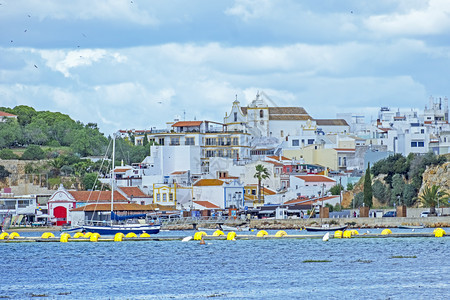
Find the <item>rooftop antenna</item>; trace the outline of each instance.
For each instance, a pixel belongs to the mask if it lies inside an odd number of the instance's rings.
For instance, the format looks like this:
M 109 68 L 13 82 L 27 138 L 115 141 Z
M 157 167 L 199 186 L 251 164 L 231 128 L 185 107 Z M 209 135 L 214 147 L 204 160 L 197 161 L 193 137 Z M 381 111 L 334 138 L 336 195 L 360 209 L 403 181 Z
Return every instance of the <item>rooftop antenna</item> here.
M 184 108 L 183 112 L 183 116 L 184 114 L 183 119 L 185 122 L 186 120 L 186 112 Z

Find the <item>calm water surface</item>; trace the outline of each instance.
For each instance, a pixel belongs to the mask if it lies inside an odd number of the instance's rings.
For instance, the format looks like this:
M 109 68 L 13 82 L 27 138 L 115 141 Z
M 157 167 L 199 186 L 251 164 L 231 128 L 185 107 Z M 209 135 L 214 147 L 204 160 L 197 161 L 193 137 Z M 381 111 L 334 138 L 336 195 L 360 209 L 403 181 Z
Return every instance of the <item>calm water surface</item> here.
M 234 299 L 294 299 L 298 298 L 317 299 L 450 299 L 450 262 L 448 254 L 450 249 L 450 238 L 441 238 L 399 238 L 337 239 L 324 242 L 319 239 L 300 239 L 208 241 L 206 245 L 199 245 L 198 241 L 183 243 L 179 241 L 103 243 L 0 243 L 1 271 L 0 298 L 23 299 L 203 299 L 211 298 Z M 180 236 L 192 235 L 193 231 L 161 232 L 161 236 L 175 235 Z M 41 233 L 21 233 L 21 235 L 37 236 Z

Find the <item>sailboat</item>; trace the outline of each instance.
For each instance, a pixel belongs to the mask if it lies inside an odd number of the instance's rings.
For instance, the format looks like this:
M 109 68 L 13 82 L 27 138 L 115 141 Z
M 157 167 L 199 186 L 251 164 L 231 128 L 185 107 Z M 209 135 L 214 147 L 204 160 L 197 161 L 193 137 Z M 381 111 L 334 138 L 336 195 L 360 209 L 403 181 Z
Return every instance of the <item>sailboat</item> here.
M 113 137 L 112 168 L 111 173 L 111 199 L 110 218 L 110 222 L 100 223 L 89 225 L 81 225 L 80 227 L 81 231 L 87 232 L 98 233 L 101 235 L 114 235 L 117 233 L 122 233 L 126 235 L 128 233 L 143 234 L 141 233 L 155 234 L 159 233 L 161 225 L 146 221 L 146 214 L 140 214 L 124 216 L 120 216 L 114 213 L 114 197 L 115 177 L 114 173 L 115 157 L 115 134 Z M 135 222 L 130 222 L 131 219 Z

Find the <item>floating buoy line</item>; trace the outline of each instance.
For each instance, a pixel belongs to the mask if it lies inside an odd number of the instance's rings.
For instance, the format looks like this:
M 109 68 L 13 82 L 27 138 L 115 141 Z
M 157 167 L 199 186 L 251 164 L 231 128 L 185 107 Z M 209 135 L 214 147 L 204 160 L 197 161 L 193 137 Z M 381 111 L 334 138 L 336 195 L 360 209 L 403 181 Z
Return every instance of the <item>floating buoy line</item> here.
M 40 242 L 59 242 L 63 243 L 72 242 L 112 242 L 135 241 L 170 241 L 179 240 L 183 242 L 187 242 L 192 240 L 199 241 L 204 244 L 206 240 L 226 240 L 230 241 L 241 240 L 276 239 L 321 239 L 325 241 L 332 239 L 368 238 L 425 237 L 437 237 L 439 238 L 449 236 L 443 228 L 437 228 L 431 233 L 420 233 L 416 232 L 404 233 L 394 233 L 389 229 L 385 229 L 380 233 L 375 234 L 368 232 L 361 234 L 356 230 L 335 231 L 334 233 L 328 232 L 324 235 L 320 234 L 287 234 L 284 230 L 280 230 L 273 235 L 268 234 L 265 230 L 258 231 L 256 235 L 241 234 L 237 234 L 233 231 L 226 234 L 220 230 L 216 230 L 212 235 L 208 235 L 205 231 L 198 231 L 192 236 L 152 236 L 144 232 L 138 236 L 134 233 L 129 233 L 125 235 L 122 233 L 117 233 L 114 237 L 110 236 L 103 237 L 99 234 L 89 232 L 85 234 L 80 232 L 76 233 L 72 236 L 68 233 L 64 233 L 57 237 L 51 232 L 44 232 L 40 237 L 22 237 L 19 233 L 15 232 L 10 233 L 4 232 L 0 233 L 0 243 Z

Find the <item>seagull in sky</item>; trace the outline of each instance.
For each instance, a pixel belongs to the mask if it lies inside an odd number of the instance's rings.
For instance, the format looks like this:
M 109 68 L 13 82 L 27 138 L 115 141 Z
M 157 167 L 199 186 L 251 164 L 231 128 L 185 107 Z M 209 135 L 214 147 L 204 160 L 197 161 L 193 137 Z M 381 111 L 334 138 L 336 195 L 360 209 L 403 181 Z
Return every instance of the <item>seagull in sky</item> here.
M 35 63 L 34 66 L 35 68 L 39 68 L 38 67 Z

